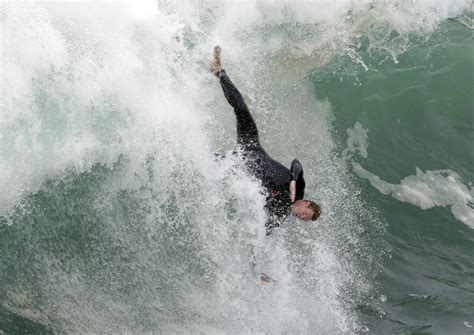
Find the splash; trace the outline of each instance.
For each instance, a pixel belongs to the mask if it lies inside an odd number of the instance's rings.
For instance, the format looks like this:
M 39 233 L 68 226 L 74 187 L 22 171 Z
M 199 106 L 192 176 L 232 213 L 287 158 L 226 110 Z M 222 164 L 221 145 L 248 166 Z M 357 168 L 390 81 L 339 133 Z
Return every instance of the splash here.
M 346 131 L 348 136 L 347 141 L 347 147 L 343 153 L 344 157 L 351 158 L 349 157 L 354 154 L 358 154 L 364 158 L 368 157 L 367 147 L 368 149 L 368 129 L 363 127 L 361 123 L 357 121 L 352 128 L 348 128 Z
M 332 113 L 329 103 L 316 100 L 313 87 L 302 77 L 308 71 L 344 54 L 357 58 L 359 23 L 353 18 L 386 3 L 340 1 L 327 5 L 261 1 L 238 3 L 143 1 L 124 3 L 6 3 L 2 9 L 2 87 L 0 125 L 0 216 L 9 226 L 2 225 L 2 268 L 2 309 L 59 333 L 130 332 L 249 332 L 356 333 L 365 329 L 356 311 L 357 305 L 370 299 L 382 253 L 366 239 L 383 231 L 374 213 L 357 197 L 358 191 L 351 182 L 346 161 L 334 157 L 335 145 L 331 136 Z M 233 116 L 206 64 L 213 44 L 223 46 L 225 66 L 244 94 L 260 126 L 264 146 L 277 159 L 287 163 L 297 156 L 304 163 L 309 195 L 324 205 L 319 226 L 298 225 L 290 220 L 271 240 L 264 238 L 264 199 L 258 182 L 248 176 L 240 160 L 232 155 L 235 127 Z M 249 251 L 254 245 L 260 269 L 278 278 L 278 284 L 262 286 L 249 265 Z M 435 23 L 462 10 L 463 3 L 455 0 L 448 11 L 429 11 Z M 414 7 L 406 22 L 417 22 L 419 6 Z M 390 17 L 400 9 L 396 5 L 383 15 Z M 216 161 L 215 151 L 227 153 L 226 158 Z M 418 29 L 407 25 L 404 34 Z M 376 16 L 369 15 L 362 20 L 375 20 Z

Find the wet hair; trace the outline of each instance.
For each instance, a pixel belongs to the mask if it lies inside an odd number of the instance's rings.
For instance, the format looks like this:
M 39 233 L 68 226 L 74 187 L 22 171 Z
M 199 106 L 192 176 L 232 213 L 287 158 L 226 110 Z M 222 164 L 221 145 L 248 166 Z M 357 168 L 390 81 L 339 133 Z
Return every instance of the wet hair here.
M 308 200 L 309 203 L 308 203 L 307 207 L 312 209 L 313 210 L 313 214 L 311 219 L 312 221 L 316 221 L 319 217 L 321 213 L 321 209 L 320 205 L 319 205 L 312 201 Z

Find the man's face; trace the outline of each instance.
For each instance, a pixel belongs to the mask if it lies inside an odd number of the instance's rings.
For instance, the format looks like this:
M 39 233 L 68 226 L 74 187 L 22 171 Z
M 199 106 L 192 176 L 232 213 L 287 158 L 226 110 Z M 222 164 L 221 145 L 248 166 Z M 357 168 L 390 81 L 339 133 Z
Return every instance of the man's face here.
M 297 216 L 300 220 L 306 221 L 310 221 L 311 220 L 314 213 L 314 212 L 311 208 L 307 207 L 308 203 L 306 200 L 297 200 L 292 206 L 292 211 L 293 215 Z

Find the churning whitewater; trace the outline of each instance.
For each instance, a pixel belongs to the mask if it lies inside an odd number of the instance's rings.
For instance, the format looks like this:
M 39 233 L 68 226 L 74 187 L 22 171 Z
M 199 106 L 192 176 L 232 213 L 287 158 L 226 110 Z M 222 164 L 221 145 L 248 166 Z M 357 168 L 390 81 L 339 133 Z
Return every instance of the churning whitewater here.
M 351 161 L 351 146 L 341 150 L 342 141 L 334 131 L 334 112 L 330 101 L 321 96 L 307 74 L 341 58 L 363 71 L 371 67 L 359 52 L 384 54 L 384 62 L 395 64 L 410 45 L 410 35 L 427 37 L 446 19 L 455 17 L 469 24 L 468 1 L 395 2 L 349 1 L 298 3 L 257 1 L 247 2 L 177 2 L 144 0 L 136 2 L 4 2 L 1 9 L 2 49 L 2 81 L 0 129 L 0 332 L 63 333 L 265 333 L 352 334 L 371 331 L 364 314 L 384 316 L 380 305 L 384 300 L 377 277 L 390 250 L 384 239 L 386 224 L 380 209 L 363 198 L 357 175 L 367 179 L 383 193 L 395 192 L 413 177 L 407 177 L 400 186 L 377 180 L 372 173 Z M 244 95 L 258 125 L 263 146 L 276 159 L 287 166 L 297 157 L 305 167 L 306 194 L 323 206 L 318 222 L 300 222 L 290 217 L 271 237 L 265 237 L 265 195 L 258 181 L 248 174 L 235 146 L 235 118 L 208 66 L 213 45 L 223 46 L 223 65 Z M 257 274 L 269 273 L 277 281 L 264 284 Z M 454 216 L 463 215 L 470 209 L 453 207 Z M 357 129 L 365 142 L 367 135 L 360 123 Z M 429 170 L 421 178 L 433 176 Z M 462 184 L 467 195 L 469 187 Z

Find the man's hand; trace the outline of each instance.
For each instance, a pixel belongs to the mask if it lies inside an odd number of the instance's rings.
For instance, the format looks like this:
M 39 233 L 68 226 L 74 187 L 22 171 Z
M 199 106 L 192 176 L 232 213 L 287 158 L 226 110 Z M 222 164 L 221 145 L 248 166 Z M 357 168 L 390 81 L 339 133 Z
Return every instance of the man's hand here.
M 221 49 L 218 45 L 214 47 L 213 54 L 213 59 L 211 63 L 210 68 L 211 72 L 215 74 L 221 70 L 221 61 L 220 57 L 221 53 Z
M 296 181 L 294 180 L 293 179 L 290 183 L 289 187 L 290 193 L 290 198 L 292 203 L 295 202 L 296 194 Z
M 261 281 L 267 282 L 268 283 L 272 283 L 277 281 L 266 274 L 262 272 L 261 271 L 260 276 Z

